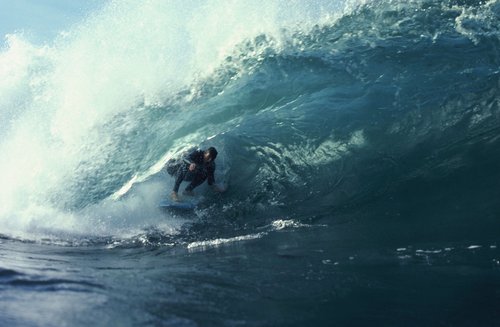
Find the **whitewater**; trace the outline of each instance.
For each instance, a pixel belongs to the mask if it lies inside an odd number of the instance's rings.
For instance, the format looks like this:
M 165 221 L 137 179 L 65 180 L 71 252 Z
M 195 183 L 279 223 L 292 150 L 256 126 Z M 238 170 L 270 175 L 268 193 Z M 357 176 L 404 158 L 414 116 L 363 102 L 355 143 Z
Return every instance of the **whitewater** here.
M 500 4 L 499 0 L 247 1 L 147 1 L 110 1 L 49 42 L 38 44 L 22 33 L 5 35 L 0 51 L 0 325 L 17 326 L 428 326 L 495 326 L 500 320 L 500 252 L 498 248 L 500 225 Z M 205 185 L 195 190 L 204 199 L 194 211 L 161 210 L 157 204 L 170 194 L 174 182 L 163 167 L 190 147 L 217 147 L 215 181 L 228 190 L 216 195 Z

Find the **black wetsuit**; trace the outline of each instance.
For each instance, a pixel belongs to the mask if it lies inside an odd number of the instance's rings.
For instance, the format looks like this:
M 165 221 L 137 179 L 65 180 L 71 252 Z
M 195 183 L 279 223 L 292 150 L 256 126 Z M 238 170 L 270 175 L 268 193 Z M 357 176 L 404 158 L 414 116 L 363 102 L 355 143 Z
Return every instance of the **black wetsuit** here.
M 186 191 L 192 191 L 196 187 L 202 184 L 206 180 L 208 179 L 208 185 L 213 185 L 215 182 L 214 176 L 215 168 L 215 162 L 213 161 L 208 162 L 208 163 L 204 161 L 204 151 L 200 150 L 195 150 L 181 160 L 184 161 L 181 163 L 176 173 L 176 178 L 174 187 L 173 191 L 178 192 L 180 185 L 183 180 L 192 182 L 186 187 Z M 189 167 L 191 163 L 196 164 L 196 169 L 193 171 L 189 171 Z

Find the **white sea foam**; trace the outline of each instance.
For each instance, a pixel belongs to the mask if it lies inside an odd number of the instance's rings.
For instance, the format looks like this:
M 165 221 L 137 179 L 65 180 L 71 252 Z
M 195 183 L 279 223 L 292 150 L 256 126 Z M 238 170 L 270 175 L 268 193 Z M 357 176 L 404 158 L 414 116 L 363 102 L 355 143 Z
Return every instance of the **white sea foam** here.
M 269 225 L 264 227 L 264 231 L 257 233 L 238 236 L 227 238 L 219 238 L 211 240 L 198 241 L 189 243 L 187 246 L 188 249 L 203 249 L 217 247 L 228 244 L 232 243 L 258 239 L 263 237 L 274 231 L 278 231 L 290 228 L 299 228 L 312 227 L 316 225 L 303 224 L 295 220 L 278 219 L 274 221 Z M 325 226 L 323 225 L 317 225 L 320 226 Z
M 276 230 L 281 230 L 287 228 L 295 228 L 306 227 L 310 227 L 310 225 L 304 224 L 301 223 L 295 220 L 286 220 L 280 219 L 272 222 L 271 226 Z
M 260 238 L 268 233 L 262 232 L 261 233 L 251 234 L 239 236 L 228 238 L 220 238 L 212 240 L 191 242 L 187 246 L 188 249 L 203 248 L 213 247 L 217 247 L 224 244 L 232 243 L 236 242 L 252 240 Z

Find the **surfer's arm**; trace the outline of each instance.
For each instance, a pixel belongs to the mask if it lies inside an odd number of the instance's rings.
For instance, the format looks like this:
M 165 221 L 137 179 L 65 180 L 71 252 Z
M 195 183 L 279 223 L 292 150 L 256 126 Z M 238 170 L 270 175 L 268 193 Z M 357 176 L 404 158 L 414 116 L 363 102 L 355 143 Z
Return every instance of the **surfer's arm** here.
M 200 152 L 199 150 L 195 150 L 186 156 L 183 160 L 188 166 L 189 171 L 194 171 L 197 167 L 197 162 L 200 161 Z M 201 162 L 203 162 L 203 156 L 201 153 Z
M 212 163 L 208 165 L 207 170 L 207 181 L 208 185 L 212 186 L 215 185 L 215 179 L 214 175 L 215 171 L 215 163 Z

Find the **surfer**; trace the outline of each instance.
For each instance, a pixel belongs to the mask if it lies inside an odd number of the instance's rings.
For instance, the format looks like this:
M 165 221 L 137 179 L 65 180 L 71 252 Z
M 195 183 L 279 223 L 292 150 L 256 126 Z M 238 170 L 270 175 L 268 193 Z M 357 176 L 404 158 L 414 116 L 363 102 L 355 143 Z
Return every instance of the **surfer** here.
M 176 178 L 173 190 L 171 196 L 174 201 L 179 201 L 178 192 L 180 185 L 184 180 L 191 182 L 182 194 L 190 196 L 194 195 L 193 189 L 202 184 L 206 179 L 209 186 L 212 186 L 215 192 L 223 192 L 224 190 L 216 185 L 214 176 L 215 168 L 215 163 L 214 161 L 218 153 L 214 147 L 210 147 L 206 150 L 196 150 L 191 152 L 180 160 L 172 160 L 167 163 L 167 171 L 171 176 L 175 175 Z

